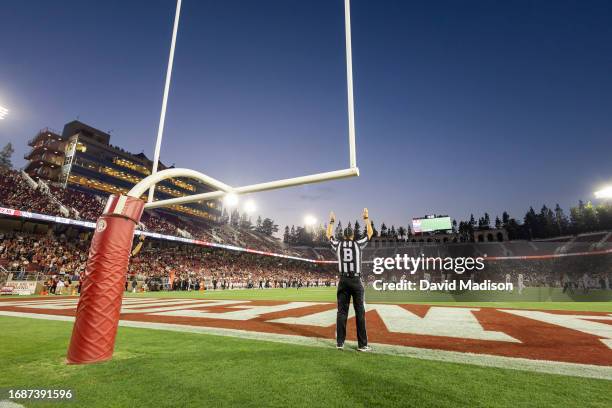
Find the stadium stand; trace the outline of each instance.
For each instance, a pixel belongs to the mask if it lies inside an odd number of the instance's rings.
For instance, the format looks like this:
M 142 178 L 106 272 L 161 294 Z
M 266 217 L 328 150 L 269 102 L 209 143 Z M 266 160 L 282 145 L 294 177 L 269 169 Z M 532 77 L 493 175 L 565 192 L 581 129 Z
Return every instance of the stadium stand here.
M 335 280 L 335 265 L 317 264 L 213 248 L 204 248 L 191 245 L 174 245 L 160 241 L 152 241 L 137 255 L 131 261 L 128 273 L 128 281 L 137 280 L 139 288 L 148 286 L 148 289 L 185 290 L 197 290 L 203 287 L 210 289 L 232 289 L 252 287 L 264 288 L 332 285 Z M 50 230 L 45 234 L 34 234 L 22 232 L 0 233 L 0 266 L 12 272 L 16 280 L 32 274 L 43 275 L 46 280 L 56 281 L 60 279 L 78 283 L 80 275 L 85 271 L 89 243 L 84 234 L 79 237 L 57 234 Z

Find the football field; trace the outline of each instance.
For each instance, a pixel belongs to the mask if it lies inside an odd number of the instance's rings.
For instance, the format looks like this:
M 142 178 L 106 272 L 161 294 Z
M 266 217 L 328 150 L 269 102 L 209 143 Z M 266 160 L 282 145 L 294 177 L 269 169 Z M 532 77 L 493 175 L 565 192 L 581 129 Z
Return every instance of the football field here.
M 163 292 L 127 295 L 124 300 L 114 360 L 94 365 L 68 366 L 64 364 L 77 297 L 10 297 L 0 299 L 0 318 L 3 371 L 0 382 L 6 400 L 6 389 L 74 389 L 74 401 L 63 403 L 69 406 L 236 406 L 408 406 L 423 407 L 588 406 L 605 407 L 612 406 L 612 303 L 457 303 L 411 304 L 373 303 L 367 304 L 368 335 L 375 352 L 367 354 L 354 352 L 354 318 L 349 318 L 349 342 L 345 352 L 334 348 L 335 288 L 313 288 L 192 292 Z M 62 406 L 61 402 L 18 401 L 25 406 Z

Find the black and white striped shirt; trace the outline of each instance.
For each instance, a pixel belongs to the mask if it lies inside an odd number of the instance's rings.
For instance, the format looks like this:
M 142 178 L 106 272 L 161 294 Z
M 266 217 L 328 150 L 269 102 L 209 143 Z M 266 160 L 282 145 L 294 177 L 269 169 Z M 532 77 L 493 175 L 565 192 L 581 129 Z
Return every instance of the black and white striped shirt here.
M 332 247 L 336 254 L 338 262 L 338 269 L 341 275 L 350 277 L 359 276 L 361 275 L 361 269 L 362 249 L 366 247 L 369 239 L 365 237 L 359 240 L 337 240 L 331 237 L 330 242 Z

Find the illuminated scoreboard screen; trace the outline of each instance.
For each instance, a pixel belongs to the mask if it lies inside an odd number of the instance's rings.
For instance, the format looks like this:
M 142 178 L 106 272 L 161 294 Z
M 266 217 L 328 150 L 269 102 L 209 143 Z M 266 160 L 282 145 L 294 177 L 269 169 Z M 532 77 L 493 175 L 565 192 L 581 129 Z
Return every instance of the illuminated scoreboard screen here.
M 412 228 L 414 233 L 420 233 L 436 231 L 444 231 L 452 229 L 450 217 L 434 217 L 430 218 L 413 218 L 412 223 Z

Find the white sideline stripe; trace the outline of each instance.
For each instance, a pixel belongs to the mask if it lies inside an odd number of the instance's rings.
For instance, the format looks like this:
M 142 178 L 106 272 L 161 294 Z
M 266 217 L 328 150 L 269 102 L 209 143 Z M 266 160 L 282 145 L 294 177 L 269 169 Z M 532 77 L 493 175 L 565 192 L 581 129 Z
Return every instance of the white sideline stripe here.
M 395 355 L 429 360 L 517 370 L 597 379 L 612 380 L 612 367 L 583 364 L 498 356 L 430 349 L 372 343 L 375 347 L 373 353 Z M 119 320 L 119 326 L 124 327 L 139 328 L 179 332 L 196 333 L 235 337 L 244 339 L 259 340 L 308 346 L 331 348 L 335 346 L 335 341 L 331 339 L 246 331 L 234 329 L 218 328 L 159 323 Z M 18 317 L 69 322 L 73 322 L 75 317 L 67 316 L 0 311 L 0 316 Z M 356 342 L 346 341 L 347 345 L 356 346 Z

